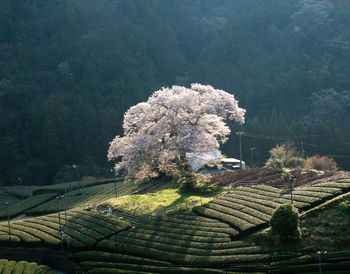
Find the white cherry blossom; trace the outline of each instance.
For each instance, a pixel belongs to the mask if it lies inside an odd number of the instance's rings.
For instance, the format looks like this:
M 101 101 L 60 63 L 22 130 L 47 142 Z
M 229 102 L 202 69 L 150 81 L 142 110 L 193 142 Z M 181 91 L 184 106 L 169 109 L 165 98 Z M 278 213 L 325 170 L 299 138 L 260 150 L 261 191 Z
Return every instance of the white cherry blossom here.
M 208 85 L 192 84 L 190 88 L 179 86 L 174 86 L 156 91 L 149 97 L 147 102 L 140 103 L 132 107 L 125 113 L 123 123 L 124 137 L 116 136 L 110 144 L 108 159 L 119 161 L 115 166 L 115 172 L 126 171 L 128 178 L 142 179 L 155 177 L 162 173 L 173 175 L 177 173 L 177 165 L 175 159 L 180 159 L 184 161 L 186 152 L 198 152 L 218 149 L 220 144 L 225 142 L 230 131 L 224 120 L 229 119 L 244 124 L 245 109 L 240 108 L 234 96 L 222 90 L 216 89 Z

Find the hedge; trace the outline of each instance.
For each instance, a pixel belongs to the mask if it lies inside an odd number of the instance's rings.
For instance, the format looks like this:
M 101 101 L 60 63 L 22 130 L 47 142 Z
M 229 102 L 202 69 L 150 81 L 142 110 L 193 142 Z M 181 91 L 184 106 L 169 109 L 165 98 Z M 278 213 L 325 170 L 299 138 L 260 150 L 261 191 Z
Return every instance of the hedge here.
M 244 208 L 248 207 L 249 208 L 260 212 L 268 216 L 271 216 L 274 210 L 274 208 L 263 205 L 259 203 L 254 202 L 241 199 L 233 198 L 224 196 L 216 200 L 221 200 L 226 201 L 231 203 L 240 205 Z M 280 204 L 275 204 L 278 205 Z
M 115 262 L 133 264 L 149 265 L 158 266 L 174 266 L 170 263 L 162 260 L 155 260 L 129 255 L 113 253 L 101 251 L 80 251 L 82 252 L 77 252 L 73 254 L 72 255 L 73 259 L 79 262 L 82 261 L 96 260 L 106 262 Z
M 191 255 L 180 253 L 168 251 L 161 251 L 157 249 L 139 246 L 124 243 L 117 246 L 116 250 L 129 253 L 138 254 L 142 256 L 150 256 L 154 258 L 164 259 L 168 261 L 184 265 L 186 264 L 190 265 L 215 266 L 221 266 L 225 264 L 242 263 L 261 262 L 269 259 L 271 255 L 267 253 L 265 254 L 243 254 L 233 255 L 211 256 L 205 256 Z
M 16 227 L 21 230 L 33 235 L 41 240 L 46 243 L 52 245 L 59 245 L 61 241 L 60 240 L 59 231 L 47 230 L 43 230 L 46 228 L 39 225 L 27 222 L 25 223 L 16 223 L 14 227 Z
M 12 235 L 11 233 L 11 239 L 10 237 L 7 230 L 7 233 L 6 233 L 2 231 L 0 231 L 0 242 L 20 242 L 21 240 L 21 238 L 15 235 Z
M 249 186 L 250 188 L 262 190 L 267 191 L 265 192 L 277 193 L 277 194 L 281 192 L 281 190 L 277 188 L 270 186 L 262 184 L 258 184 L 260 185 L 253 185 Z
M 230 207 L 217 204 L 214 202 L 212 202 L 208 204 L 207 203 L 206 207 L 217 211 L 226 214 L 231 215 L 238 218 L 242 221 L 244 221 L 251 224 L 256 225 L 262 224 L 264 221 L 257 218 L 248 214 L 244 213 L 241 211 L 230 208 Z M 242 230 L 244 230 L 243 227 L 239 226 Z
M 153 230 L 156 232 L 160 231 L 161 232 L 166 232 L 175 233 L 183 235 L 199 236 L 203 237 L 224 238 L 229 238 L 229 233 L 215 232 L 198 230 L 186 228 L 179 228 L 173 227 L 152 225 L 146 224 L 142 224 L 137 226 L 137 229 L 142 229 Z
M 114 233 L 114 231 L 110 229 L 106 228 L 100 224 L 93 223 L 84 219 L 83 220 L 80 216 L 76 216 L 68 214 L 67 222 L 69 222 L 73 224 L 77 224 L 84 227 L 87 227 L 93 231 L 103 235 L 103 237 L 107 237 L 112 234 Z
M 99 224 L 103 223 L 103 226 L 107 227 L 107 228 L 112 230 L 115 232 L 119 232 L 119 231 L 131 226 L 127 223 L 123 222 L 118 218 L 109 216 L 108 217 L 103 215 L 99 213 L 96 213 L 92 211 L 87 211 L 82 210 L 78 211 L 73 211 L 71 212 L 79 214 L 79 216 L 84 216 L 84 215 L 90 218 L 92 218 L 92 222 L 95 223 Z
M 252 207 L 256 206 L 252 203 L 247 203 L 243 204 L 237 203 L 230 201 L 226 200 L 223 198 L 221 199 L 216 199 L 210 203 L 221 205 L 235 209 L 254 217 L 263 221 L 269 221 L 269 220 L 271 217 L 271 215 L 263 212 Z
M 213 227 L 218 228 L 230 228 L 230 226 L 226 224 L 215 220 L 215 222 L 208 222 L 208 220 L 212 220 L 211 221 L 214 219 L 204 218 L 202 218 L 206 220 L 198 221 L 200 220 L 193 220 L 177 218 L 177 214 L 176 217 L 166 216 L 164 216 L 160 219 L 158 219 L 162 222 L 167 222 L 172 224 L 176 223 L 177 224 L 185 224 L 203 227 L 209 228 Z
M 138 271 L 132 270 L 131 271 L 122 269 L 103 268 L 95 268 L 90 270 L 89 269 L 88 273 L 95 274 L 110 274 L 119 273 L 123 273 L 144 274 L 148 274 L 149 272 Z
M 114 182 L 110 183 L 84 187 L 66 193 L 63 198 L 67 210 L 78 206 L 82 206 L 85 204 L 91 204 L 95 202 L 99 202 L 115 197 L 114 188 Z M 53 212 L 57 211 L 57 203 L 56 199 L 52 199 L 45 203 L 35 207 L 28 211 L 28 212 L 33 214 Z M 141 183 L 137 184 L 122 184 L 121 181 L 118 185 L 117 190 L 119 196 L 121 195 L 128 194 L 140 188 Z
M 205 249 L 210 250 L 229 249 L 251 246 L 251 245 L 246 242 L 239 241 L 235 241 L 218 243 L 206 243 L 193 241 L 189 240 L 185 241 L 186 240 L 175 239 L 164 236 L 159 236 L 140 233 L 132 233 L 125 235 L 121 234 L 113 236 L 110 241 L 122 242 L 121 238 L 129 238 L 142 240 L 147 241 L 152 241 L 172 245 L 176 245 L 191 248 Z M 113 250 L 115 246 L 115 243 L 113 243 Z
M 225 213 L 223 213 L 213 209 L 205 207 L 196 207 L 192 209 L 197 213 L 217 219 L 221 221 L 226 222 L 236 227 L 240 230 L 243 231 L 251 228 L 255 226 L 254 224 L 249 223 L 246 221 L 232 215 Z
M 73 233 L 78 232 L 82 235 L 81 240 L 90 246 L 96 243 L 96 241 L 103 239 L 104 237 L 103 235 L 89 228 L 76 224 L 72 223 L 68 220 L 66 224 L 63 218 L 61 220 L 62 227 L 67 227 L 70 233 Z M 51 221 L 57 224 L 59 224 L 59 219 L 49 215 L 49 216 L 44 217 L 43 219 Z
M 286 203 L 290 201 L 290 195 L 288 194 L 286 194 L 282 196 L 274 197 L 266 196 L 252 192 L 236 191 L 233 193 L 238 193 L 241 195 L 245 195 L 248 197 L 259 199 L 261 200 L 261 203 L 270 201 L 280 204 Z M 296 207 L 301 208 L 309 205 L 309 203 L 296 201 L 294 204 Z
M 314 185 L 315 186 L 307 187 L 298 188 L 295 190 L 302 191 L 320 192 L 322 192 L 336 194 L 340 194 L 342 192 L 341 188 L 331 187 L 320 186 Z
M 18 262 L 14 265 L 12 273 L 15 274 L 22 274 L 24 270 L 25 266 L 28 263 L 24 261 L 19 261 L 21 262 Z
M 209 218 L 201 216 L 198 216 L 195 212 L 191 211 L 186 214 L 177 213 L 176 216 L 176 218 L 180 219 L 189 220 L 199 221 L 202 222 L 211 223 L 215 224 L 220 223 L 219 221 Z
M 26 232 L 24 232 L 21 230 L 15 228 L 12 222 L 11 227 L 11 234 L 16 236 L 18 237 L 25 242 L 33 244 L 35 243 L 39 243 L 40 241 L 40 239 Z M 8 233 L 8 229 L 7 225 L 1 225 L 0 223 L 0 231 L 7 233 Z
M 117 249 L 121 247 L 126 244 L 129 245 L 135 245 L 135 249 L 142 246 L 142 247 L 153 248 L 164 251 L 174 252 L 188 255 L 186 254 L 205 256 L 210 256 L 208 255 L 215 256 L 228 255 L 241 254 L 252 254 L 261 253 L 267 249 L 260 246 L 251 246 L 231 248 L 215 250 L 210 249 L 196 248 L 185 246 L 180 245 L 173 243 L 167 244 L 169 243 L 163 243 L 155 241 L 156 240 L 151 241 L 143 240 L 127 237 L 116 236 L 113 240 L 118 242 L 116 243 Z
M 38 265 L 36 263 L 32 262 L 28 262 L 25 266 L 23 274 L 34 274 L 36 270 L 38 267 Z
M 306 204 L 309 205 L 313 203 L 321 200 L 321 198 L 316 197 L 304 196 L 300 194 L 294 194 L 293 192 L 293 201 L 298 202 L 308 203 Z M 297 208 L 301 208 L 301 207 L 295 204 L 295 205 Z M 286 196 L 290 197 L 290 194 L 286 194 Z M 289 200 L 290 202 L 290 199 Z
M 280 196 L 280 193 L 275 193 L 264 191 L 265 190 L 250 188 L 247 187 L 243 188 L 238 188 L 238 192 L 239 191 L 247 193 L 251 193 L 257 195 L 258 195 L 264 199 L 281 202 L 284 202 L 280 200 L 284 198 Z
M 89 271 L 89 273 L 108 273 L 111 271 L 112 274 L 114 270 L 120 271 L 118 270 L 140 271 L 144 271 L 144 273 L 195 273 L 193 274 L 202 273 L 224 273 L 223 271 L 219 270 L 203 268 L 196 268 L 174 267 L 163 267 L 143 265 L 132 264 L 104 262 L 87 261 L 80 263 L 82 267 L 87 270 L 93 269 L 95 271 Z M 98 271 L 105 271 L 103 272 L 95 272 L 99 269 Z M 114 272 L 117 273 L 119 272 Z
M 332 196 L 335 194 L 333 193 L 325 192 L 309 191 L 296 188 L 298 189 L 293 190 L 293 194 L 298 195 L 313 197 L 317 197 L 317 198 L 321 199 Z
M 265 210 L 272 210 L 272 214 L 275 208 L 281 204 L 281 203 L 274 202 L 269 200 L 265 200 L 257 198 L 242 194 L 234 193 L 233 194 L 235 195 L 227 195 L 222 198 L 230 200 L 232 200 L 230 199 L 244 201 L 253 203 L 257 205 L 258 206 L 263 206 L 267 209 Z
M 55 273 L 47 266 L 43 265 L 39 266 L 35 263 L 31 263 L 26 261 L 18 261 L 20 262 L 13 261 L 9 261 L 5 259 L 0 259 L 0 273 L 5 274 L 35 274 L 44 274 L 48 273 L 53 274 Z
M 30 197 L 20 201 L 18 201 L 14 203 L 9 203 L 9 215 L 11 216 L 15 216 L 20 214 L 26 211 L 31 208 L 32 208 L 49 200 L 54 198 L 57 195 L 50 193 L 48 194 L 44 194 L 33 196 Z M 5 207 L 0 210 L 0 218 L 4 218 L 8 216 L 7 209 L 7 207 Z
M 195 225 L 171 222 L 161 221 L 155 221 L 148 223 L 151 225 L 157 227 L 157 230 L 161 230 L 164 228 L 171 228 L 184 229 L 200 231 L 207 232 L 214 232 L 228 234 L 234 236 L 238 235 L 238 231 L 228 226 L 224 228 L 225 227 L 206 227 L 205 224 L 201 225 Z
M 235 191 L 228 194 L 227 197 L 233 197 L 233 195 L 238 195 L 245 196 L 253 198 L 258 199 L 265 202 L 265 201 L 281 204 L 285 203 L 287 199 L 283 197 L 279 196 L 273 196 L 275 197 L 267 196 L 266 196 L 260 193 L 256 192 L 251 189 L 248 192 L 248 189 L 242 189 L 240 190 L 235 190 Z
M 281 268 L 276 269 L 272 269 L 268 272 L 271 273 L 306 273 L 315 272 L 319 271 L 319 266 L 318 262 L 313 264 L 299 265 L 293 265 Z M 347 270 L 347 272 L 350 268 L 350 261 L 346 261 L 348 262 L 328 263 L 321 263 L 321 266 L 322 272 L 327 273 L 327 271 L 337 271 L 337 273 L 339 273 L 338 271 L 342 271 Z
M 2 274 L 11 274 L 16 263 L 15 261 L 9 261 L 5 264 L 4 265 L 3 269 Z
M 35 273 L 38 274 L 56 274 L 56 272 L 55 272 L 50 269 L 51 268 L 45 265 L 42 265 L 38 266 L 38 267 Z
M 190 235 L 186 235 L 174 233 L 157 231 L 152 230 L 140 229 L 136 228 L 131 231 L 124 231 L 119 234 L 120 235 L 130 235 L 130 236 L 134 233 L 141 233 L 153 236 L 161 236 L 168 237 L 172 239 L 177 239 L 186 241 L 190 241 L 208 243 L 220 243 L 229 242 L 231 241 L 229 237 L 223 238 L 206 237 Z M 113 237 L 110 238 L 113 239 Z
M 78 239 L 82 236 L 79 232 L 73 231 L 69 231 L 68 238 L 69 236 L 69 242 L 71 246 L 79 248 L 80 247 L 84 247 L 87 245 L 80 239 Z M 38 217 L 28 220 L 26 220 L 27 222 L 36 223 L 44 226 L 50 229 L 56 230 L 58 234 L 59 228 L 59 224 L 48 221 Z
M 309 254 L 285 260 L 278 261 L 271 263 L 271 266 L 289 266 L 289 265 L 317 263 L 318 262 L 318 258 L 316 254 L 312 253 L 313 254 Z M 322 262 L 327 262 L 346 261 L 350 261 L 350 252 L 349 250 L 345 250 L 343 251 L 337 251 L 329 252 L 325 254 L 322 255 Z

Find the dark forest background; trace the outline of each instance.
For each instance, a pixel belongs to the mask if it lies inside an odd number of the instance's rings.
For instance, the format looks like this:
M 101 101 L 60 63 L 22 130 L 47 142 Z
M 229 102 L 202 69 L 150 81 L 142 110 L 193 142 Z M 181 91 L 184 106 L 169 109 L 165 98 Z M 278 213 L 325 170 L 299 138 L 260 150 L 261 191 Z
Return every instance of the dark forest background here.
M 57 181 L 74 179 L 78 176 L 109 176 L 111 166 L 106 157 L 109 142 L 117 135 L 121 135 L 123 114 L 131 106 L 146 99 L 162 86 L 185 85 L 196 82 L 208 84 L 235 94 L 241 106 L 247 109 L 246 124 L 242 127 L 233 124 L 230 140 L 223 148 L 223 152 L 231 157 L 239 158 L 238 131 L 243 131 L 243 159 L 251 165 L 251 148 L 255 147 L 253 157 L 254 165 L 262 165 L 268 156 L 268 151 L 277 144 L 291 139 L 300 151 L 302 141 L 306 156 L 316 154 L 333 156 L 342 169 L 350 169 L 350 3 L 346 1 L 294 0 L 173 0 L 169 1 L 153 0 L 0 0 L 0 184 L 16 184 L 21 177 L 24 184 L 48 184 Z M 79 164 L 79 175 L 71 164 Z

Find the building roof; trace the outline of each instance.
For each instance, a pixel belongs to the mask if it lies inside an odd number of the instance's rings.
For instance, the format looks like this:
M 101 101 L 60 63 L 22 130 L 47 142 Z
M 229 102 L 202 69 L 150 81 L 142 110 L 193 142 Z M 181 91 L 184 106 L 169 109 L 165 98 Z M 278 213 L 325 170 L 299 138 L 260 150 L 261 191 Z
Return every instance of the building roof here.
M 211 160 L 214 160 L 224 158 L 219 150 L 214 150 L 216 151 L 197 152 L 190 152 L 186 153 L 186 158 L 187 156 L 188 161 L 194 170 L 196 171 L 202 167 L 206 164 Z

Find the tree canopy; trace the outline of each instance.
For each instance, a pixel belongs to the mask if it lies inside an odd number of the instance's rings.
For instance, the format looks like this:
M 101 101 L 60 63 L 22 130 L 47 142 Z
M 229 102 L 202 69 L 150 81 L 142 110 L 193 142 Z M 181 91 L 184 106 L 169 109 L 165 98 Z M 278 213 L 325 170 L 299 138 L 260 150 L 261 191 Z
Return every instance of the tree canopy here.
M 232 124 L 233 129 L 246 132 L 242 139 L 242 152 L 244 161 L 250 158 L 250 148 L 255 146 L 254 163 L 261 166 L 269 156 L 269 149 L 291 138 L 298 148 L 303 139 L 306 157 L 315 154 L 333 156 L 341 169 L 350 169 L 350 122 L 350 105 L 349 101 L 350 81 L 350 3 L 346 1 L 294 0 L 237 1 L 185 0 L 162 1 L 115 0 L 0 0 L 0 184 L 15 184 L 21 176 L 24 184 L 43 184 L 75 179 L 68 171 L 72 164 L 79 164 L 82 177 L 96 175 L 100 177 L 110 175 L 111 164 L 107 161 L 106 152 L 113 137 L 123 133 L 122 122 L 125 111 L 139 102 L 145 101 L 158 87 L 175 85 L 186 86 L 197 82 L 234 92 L 242 107 L 248 110 L 244 126 Z M 233 134 L 222 147 L 223 153 L 239 157 L 239 147 Z
M 121 162 L 115 165 L 116 173 L 125 169 L 128 177 L 140 179 L 155 177 L 162 173 L 173 175 L 178 171 L 177 158 L 184 162 L 186 152 L 201 152 L 216 149 L 227 140 L 230 130 L 224 119 L 229 119 L 244 124 L 245 110 L 238 106 L 238 102 L 233 95 L 208 85 L 192 84 L 190 88 L 179 86 L 173 86 L 169 88 L 163 88 L 153 93 L 147 100 L 132 107 L 125 113 L 123 123 L 124 137 L 116 136 L 110 144 L 108 155 L 109 160 L 121 158 Z

